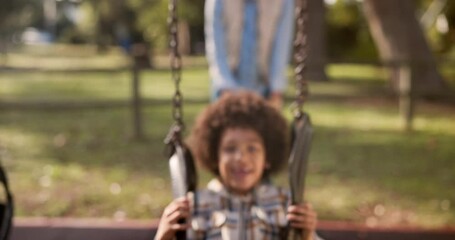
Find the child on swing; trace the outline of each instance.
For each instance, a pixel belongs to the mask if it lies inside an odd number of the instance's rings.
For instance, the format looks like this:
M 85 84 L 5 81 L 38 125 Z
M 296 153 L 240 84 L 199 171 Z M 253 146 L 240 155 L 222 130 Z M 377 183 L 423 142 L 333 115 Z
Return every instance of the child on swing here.
M 189 143 L 193 153 L 199 164 L 206 168 L 216 176 L 209 183 L 207 189 L 200 190 L 184 198 L 175 199 L 164 210 L 155 239 L 174 239 L 176 231 L 187 230 L 187 239 L 243 239 L 282 239 L 287 225 L 310 232 L 306 240 L 315 240 L 319 237 L 314 233 L 317 221 L 317 215 L 310 204 L 294 205 L 289 205 L 289 197 L 286 191 L 270 183 L 270 174 L 278 172 L 287 160 L 288 148 L 288 127 L 286 121 L 279 112 L 265 102 L 260 96 L 246 92 L 230 92 L 225 94 L 216 102 L 207 107 L 199 116 L 192 130 Z M 178 222 L 182 218 L 186 218 L 186 223 L 182 224 Z

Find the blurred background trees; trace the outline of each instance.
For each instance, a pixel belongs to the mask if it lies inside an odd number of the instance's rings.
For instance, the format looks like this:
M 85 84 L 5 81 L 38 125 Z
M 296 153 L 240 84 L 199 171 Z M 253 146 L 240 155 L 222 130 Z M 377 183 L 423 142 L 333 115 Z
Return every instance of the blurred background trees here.
M 2 6 L 0 9 L 0 54 L 6 54 L 7 52 L 8 46 L 11 42 L 14 33 L 23 31 L 23 29 L 32 24 L 38 22 L 41 14 L 40 14 L 33 10 L 40 7 L 39 2 L 31 0 L 17 0 L 13 1 L 5 0 L 0 0 L 0 6 Z
M 313 47 L 310 60 L 314 66 L 314 79 L 325 79 L 324 66 L 326 61 L 363 61 L 368 62 L 405 60 L 432 61 L 455 58 L 455 2 L 446 0 L 412 0 L 398 1 L 346 0 L 311 0 L 310 27 L 310 43 Z M 48 41 L 81 44 L 96 44 L 101 52 L 111 46 L 121 46 L 129 55 L 142 56 L 145 65 L 154 64 L 148 57 L 157 54 L 167 53 L 167 0 L 43 0 L 39 1 L 27 0 L 0 0 L 2 7 L 0 11 L 0 45 L 3 53 L 9 43 L 17 43 L 31 41 Z M 204 0 L 181 0 L 179 4 L 181 49 L 182 53 L 203 55 L 204 51 L 203 14 Z M 443 80 L 436 73 L 436 68 L 431 65 L 432 73 L 428 77 L 436 87 L 442 87 Z M 413 47 L 407 48 L 409 53 L 404 57 L 403 53 L 408 45 Z M 406 43 L 420 41 L 419 46 Z M 386 24 L 388 20 L 393 19 L 394 24 Z M 392 49 L 401 49 L 399 53 Z
M 161 52 L 167 48 L 167 27 L 166 22 L 168 1 L 164 0 L 145 1 L 141 0 L 43 0 L 39 1 L 27 0 L 0 0 L 2 7 L 0 11 L 0 28 L 2 35 L 9 33 L 21 33 L 25 27 L 31 27 L 53 34 L 54 39 L 59 42 L 82 43 L 94 43 L 110 45 L 117 44 L 127 35 L 132 39 L 138 39 L 148 42 Z M 318 5 L 324 0 L 312 0 L 312 4 L 317 7 L 316 13 L 325 16 L 326 23 L 328 58 L 333 59 L 346 59 L 350 58 L 370 60 L 375 60 L 379 56 L 374 47 L 374 43 L 368 29 L 367 19 L 363 13 L 362 5 L 364 1 L 358 0 L 325 0 L 325 8 Z M 434 13 L 425 32 L 429 38 L 432 49 L 439 54 L 444 54 L 450 52 L 455 38 L 455 2 L 444 0 L 406 0 L 411 5 L 418 20 L 429 10 L 430 6 L 436 2 L 443 2 L 441 11 Z M 180 0 L 179 11 L 184 31 L 188 31 L 189 39 L 189 53 L 203 53 L 203 9 L 204 1 L 198 0 Z M 365 1 L 369 4 L 375 1 Z M 54 6 L 55 12 L 51 11 Z
M 391 0 L 376 1 L 372 0 L 365 0 L 363 5 L 368 22 L 370 27 L 369 28 L 377 46 L 380 57 L 382 61 L 396 65 L 395 69 L 405 64 L 411 69 L 416 88 L 427 91 L 432 90 L 436 91 L 444 88 L 444 82 L 436 67 L 435 59 L 431 51 L 428 43 L 423 33 L 421 25 L 416 17 L 413 0 L 403 0 L 399 1 Z M 399 85 L 394 81 L 394 85 Z M 391 79 L 396 80 L 397 78 Z

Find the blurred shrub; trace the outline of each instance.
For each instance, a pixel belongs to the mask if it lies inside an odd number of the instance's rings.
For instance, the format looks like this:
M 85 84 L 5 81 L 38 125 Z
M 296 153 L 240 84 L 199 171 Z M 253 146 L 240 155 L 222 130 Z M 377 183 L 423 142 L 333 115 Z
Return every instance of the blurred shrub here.
M 328 25 L 327 35 L 328 33 L 328 54 L 331 59 L 350 59 L 373 60 L 377 59 L 377 54 L 375 46 L 368 29 L 368 27 L 362 15 L 361 7 L 357 1 L 353 0 L 339 0 L 332 4 L 327 6 L 327 13 L 326 17 Z

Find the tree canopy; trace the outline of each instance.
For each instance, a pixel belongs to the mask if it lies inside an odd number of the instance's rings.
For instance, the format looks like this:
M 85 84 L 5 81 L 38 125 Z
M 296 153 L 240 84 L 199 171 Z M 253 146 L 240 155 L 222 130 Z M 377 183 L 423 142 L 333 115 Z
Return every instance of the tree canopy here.
M 126 29 L 133 38 L 138 38 L 150 43 L 157 49 L 167 49 L 167 31 L 168 0 L 80 0 L 79 9 L 84 17 L 74 26 L 65 23 L 65 18 L 59 18 L 56 40 L 68 41 L 69 36 L 76 36 L 86 42 L 99 41 L 101 34 L 107 44 L 118 44 L 115 38 L 119 30 L 119 25 Z M 376 59 L 377 57 L 372 39 L 360 7 L 361 2 L 354 0 L 337 0 L 326 4 L 327 8 L 326 16 L 328 37 L 328 55 L 332 58 L 353 58 Z M 45 23 L 43 9 L 43 0 L 0 0 L 0 31 L 2 35 L 15 33 L 28 26 L 45 29 Z M 437 31 L 434 27 L 426 31 L 433 50 L 439 54 L 446 54 L 453 50 L 455 39 L 455 1 L 447 0 L 441 13 L 440 22 L 446 21 L 448 28 L 446 32 Z M 202 42 L 204 37 L 203 30 L 204 0 L 179 0 L 179 18 L 188 24 L 192 41 Z M 439 0 L 415 0 L 416 13 L 418 17 L 427 10 L 430 5 Z M 58 1 L 61 6 L 68 1 Z

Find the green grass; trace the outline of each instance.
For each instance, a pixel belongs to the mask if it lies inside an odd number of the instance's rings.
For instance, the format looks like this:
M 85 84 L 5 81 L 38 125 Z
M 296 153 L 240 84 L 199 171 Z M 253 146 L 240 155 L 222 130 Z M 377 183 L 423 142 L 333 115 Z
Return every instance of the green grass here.
M 12 49 L 7 56 L 0 56 L 0 63 L 9 67 L 28 68 L 39 68 L 44 70 L 49 69 L 70 69 L 88 68 L 103 69 L 122 68 L 127 66 L 131 63 L 128 58 L 124 56 L 119 48 L 112 48 L 101 54 L 97 54 L 97 50 L 95 46 L 50 45 L 36 46 L 32 45 L 30 46 L 22 46 Z
M 166 158 L 162 154 L 164 148 L 162 141 L 170 124 L 170 110 L 168 105 L 148 106 L 145 112 L 147 142 L 135 142 L 130 139 L 131 127 L 130 114 L 127 109 L 57 111 L 46 112 L 32 111 L 10 111 L 2 113 L 0 124 L 0 140 L 2 148 L 2 160 L 9 172 L 17 203 L 18 216 L 112 217 L 125 215 L 129 218 L 144 218 L 157 217 L 171 197 Z M 394 110 L 383 106 L 370 107 L 357 104 L 319 103 L 309 103 L 308 108 L 316 128 L 309 171 L 307 196 L 318 210 L 322 219 L 339 219 L 363 222 L 373 217 L 385 223 L 414 224 L 429 226 L 441 226 L 454 223 L 454 209 L 446 206 L 455 200 L 455 195 L 447 188 L 455 184 L 454 141 L 455 129 L 453 125 L 454 113 L 441 112 L 437 115 L 425 116 L 425 108 L 416 120 L 416 131 L 409 134 L 402 133 L 399 126 L 399 120 Z M 193 104 L 186 107 L 186 119 L 189 124 L 204 104 Z M 380 216 L 374 215 L 374 209 L 383 205 L 387 212 Z M 284 173 L 275 180 L 285 186 L 286 177 Z M 205 173 L 202 183 L 208 179 Z
M 71 74 L 58 72 L 54 73 L 37 72 L 31 73 L 4 73 L 0 74 L 0 93 L 3 100 L 38 100 L 42 101 L 47 100 L 121 100 L 128 99 L 131 94 L 131 73 L 127 71 L 115 73 L 77 73 Z M 169 72 L 163 71 L 152 72 L 146 71 L 141 74 L 141 94 L 146 98 L 169 99 L 173 91 L 173 83 Z M 192 98 L 207 99 L 208 93 L 208 75 L 205 69 L 191 71 L 185 74 L 183 78 L 182 88 L 188 89 L 185 93 L 185 97 Z
M 312 118 L 315 129 L 307 182 L 308 190 L 306 195 L 318 211 L 322 220 L 343 220 L 382 225 L 404 224 L 437 227 L 455 224 L 455 192 L 450 190 L 455 184 L 455 110 L 453 106 L 420 101 L 417 106 L 413 133 L 402 132 L 395 99 L 388 97 L 384 73 L 377 68 L 340 65 L 330 65 L 327 72 L 334 80 L 329 83 L 310 83 L 311 96 L 306 107 Z M 146 142 L 132 141 L 131 111 L 125 107 L 98 109 L 51 110 L 47 109 L 23 110 L 0 110 L 0 159 L 7 169 L 15 196 L 18 216 L 143 218 L 157 218 L 171 198 L 167 164 L 162 141 L 171 123 L 171 105 L 166 103 L 173 91 L 169 71 L 149 71 L 142 74 L 142 95 L 148 99 L 162 100 L 144 108 Z M 130 93 L 130 73 L 30 73 L 0 72 L 0 101 L 32 102 L 49 101 L 128 100 Z M 205 105 L 209 95 L 208 74 L 205 68 L 184 70 L 182 87 L 186 99 L 204 100 L 185 104 L 185 120 L 190 127 L 196 115 Z M 287 176 L 285 171 L 274 179 L 279 185 L 286 185 Z M 209 174 L 202 172 L 200 187 L 210 178 Z M 290 120 L 290 113 L 287 107 L 282 111 Z M 288 90 L 289 96 L 294 92 L 291 85 Z

